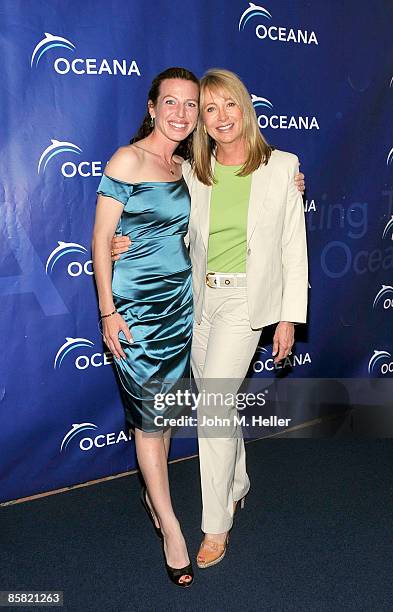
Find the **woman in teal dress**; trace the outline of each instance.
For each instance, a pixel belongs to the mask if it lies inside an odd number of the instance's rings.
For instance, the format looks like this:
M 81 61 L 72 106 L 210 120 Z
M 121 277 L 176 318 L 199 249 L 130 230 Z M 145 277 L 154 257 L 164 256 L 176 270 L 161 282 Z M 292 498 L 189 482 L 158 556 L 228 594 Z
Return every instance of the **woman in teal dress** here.
M 180 587 L 190 586 L 193 580 L 193 572 L 180 526 L 172 508 L 168 480 L 167 461 L 171 431 L 162 427 L 163 418 L 173 418 L 179 414 L 181 407 L 172 406 L 157 410 L 153 396 L 179 388 L 190 375 L 190 355 L 193 321 L 191 275 L 191 264 L 184 240 L 187 231 L 190 208 L 190 197 L 182 175 L 182 158 L 174 152 L 187 155 L 188 138 L 195 127 L 198 114 L 199 87 L 197 78 L 185 69 L 171 68 L 154 78 L 148 97 L 148 112 L 133 144 L 119 149 L 108 163 L 98 189 L 98 198 L 93 240 L 93 261 L 105 342 L 114 355 L 127 419 L 134 428 L 138 462 L 147 487 L 142 492 L 142 501 L 162 539 L 167 570 L 171 580 Z M 132 236 L 132 247 L 115 263 L 112 274 L 111 255 L 111 240 L 115 229 L 124 235 Z
M 162 430 L 163 419 L 175 417 L 180 409 L 176 406 L 170 407 L 170 411 L 156 410 L 153 396 L 174 390 L 184 380 L 190 379 L 190 354 L 192 335 L 192 303 L 191 264 L 184 240 L 187 230 L 190 207 L 189 193 L 183 179 L 172 181 L 145 181 L 132 184 L 104 175 L 98 189 L 98 193 L 116 200 L 124 206 L 117 230 L 132 238 L 132 248 L 113 266 L 112 289 L 114 306 L 132 332 L 132 344 L 124 337 L 118 341 L 126 357 L 115 362 L 127 418 L 130 425 L 146 432 L 156 432 Z

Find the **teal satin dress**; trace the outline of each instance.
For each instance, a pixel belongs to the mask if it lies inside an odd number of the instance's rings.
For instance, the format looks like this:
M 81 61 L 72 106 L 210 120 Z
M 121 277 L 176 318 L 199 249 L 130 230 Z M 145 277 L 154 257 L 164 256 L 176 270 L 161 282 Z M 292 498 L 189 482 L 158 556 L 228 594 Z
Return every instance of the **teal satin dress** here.
M 115 360 L 127 421 L 133 426 L 148 432 L 162 430 L 162 418 L 176 418 L 183 408 L 176 401 L 174 406 L 163 406 L 159 394 L 189 387 L 190 377 L 190 355 L 192 335 L 193 313 L 191 263 L 183 238 L 187 232 L 190 209 L 190 197 L 184 179 L 171 182 L 144 182 L 131 184 L 103 175 L 97 193 L 118 200 L 124 207 L 116 232 L 129 236 L 132 245 L 113 265 L 112 289 L 115 306 L 130 328 L 134 342 L 129 343 L 121 333 L 119 339 L 127 360 Z

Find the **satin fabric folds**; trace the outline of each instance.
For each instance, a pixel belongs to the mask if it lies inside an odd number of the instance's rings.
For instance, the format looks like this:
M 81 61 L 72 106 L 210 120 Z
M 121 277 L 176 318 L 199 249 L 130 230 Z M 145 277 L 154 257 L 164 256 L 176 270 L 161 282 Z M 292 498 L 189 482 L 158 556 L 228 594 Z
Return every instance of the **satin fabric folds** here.
M 127 360 L 115 360 L 127 421 L 133 426 L 147 432 L 162 431 L 162 418 L 174 418 L 180 414 L 182 408 L 176 401 L 174 406 L 164 406 L 158 395 L 189 387 L 190 377 L 190 356 L 193 316 L 191 264 L 184 240 L 187 231 L 190 209 L 190 199 L 187 187 L 183 179 L 172 182 L 144 182 L 131 184 L 103 175 L 97 192 L 120 202 L 124 207 L 116 232 L 128 236 L 132 242 L 129 249 L 113 266 L 112 288 L 115 306 L 130 328 L 133 339 L 131 344 L 120 334 L 119 338 Z

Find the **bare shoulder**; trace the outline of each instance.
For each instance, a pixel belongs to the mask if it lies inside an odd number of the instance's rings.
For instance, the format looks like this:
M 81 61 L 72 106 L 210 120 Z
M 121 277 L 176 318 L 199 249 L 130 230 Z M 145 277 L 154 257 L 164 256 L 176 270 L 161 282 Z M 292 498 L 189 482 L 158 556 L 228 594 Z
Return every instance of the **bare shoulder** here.
M 105 168 L 105 174 L 111 177 L 127 182 L 133 182 L 138 175 L 142 161 L 142 157 L 140 149 L 131 145 L 119 147 L 108 162 Z

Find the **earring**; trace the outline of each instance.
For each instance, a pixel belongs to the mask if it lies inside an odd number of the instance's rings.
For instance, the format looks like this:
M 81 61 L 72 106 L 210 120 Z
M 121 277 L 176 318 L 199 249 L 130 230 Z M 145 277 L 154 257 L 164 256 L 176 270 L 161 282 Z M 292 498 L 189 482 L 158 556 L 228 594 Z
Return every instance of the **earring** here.
M 203 131 L 206 136 L 207 134 L 207 132 L 205 124 L 203 126 Z
M 155 119 L 152 115 L 150 118 L 150 125 L 153 129 L 154 128 L 155 120 Z

